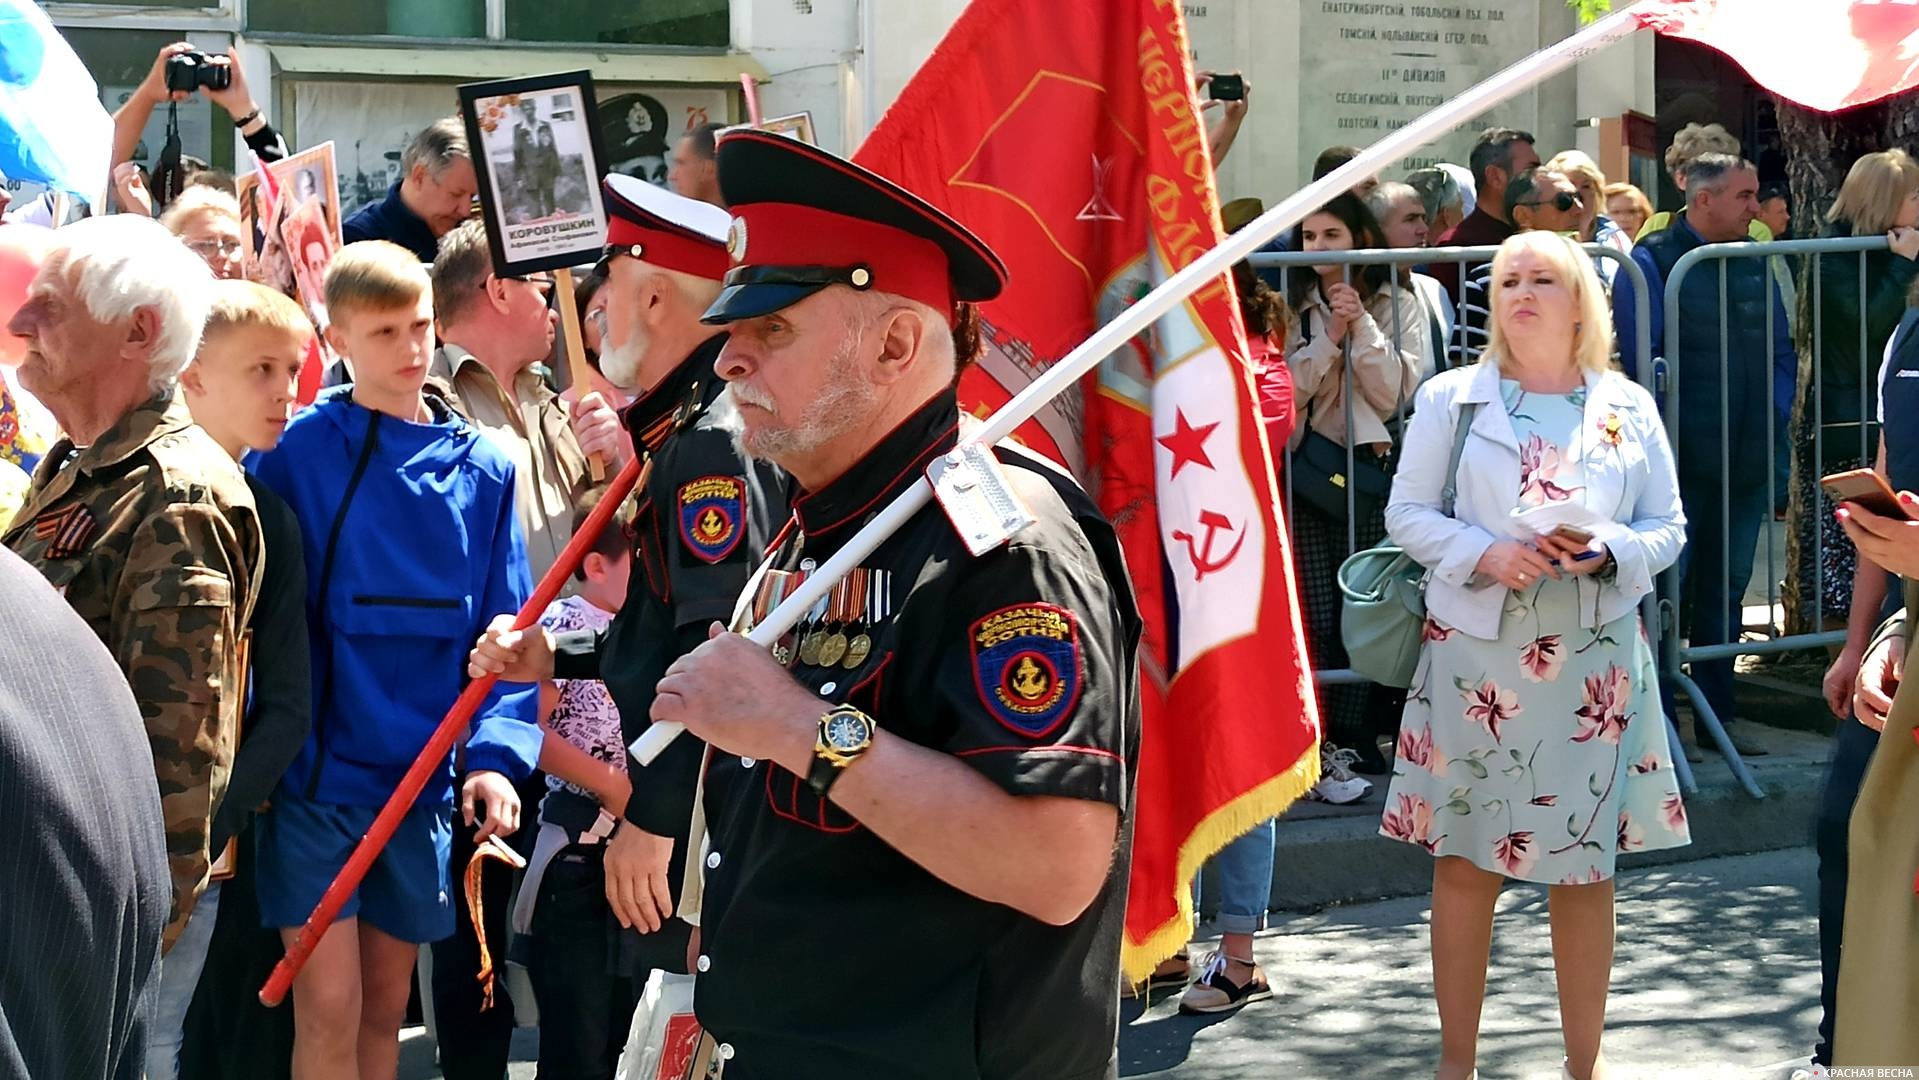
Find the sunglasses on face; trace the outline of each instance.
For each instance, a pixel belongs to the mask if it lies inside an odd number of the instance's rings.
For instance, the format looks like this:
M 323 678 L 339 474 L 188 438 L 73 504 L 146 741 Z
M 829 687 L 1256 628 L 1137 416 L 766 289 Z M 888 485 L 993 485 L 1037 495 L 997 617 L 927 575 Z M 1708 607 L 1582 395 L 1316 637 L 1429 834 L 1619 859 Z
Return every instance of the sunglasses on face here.
M 1561 212 L 1568 212 L 1577 207 L 1583 205 L 1583 201 L 1580 196 L 1574 193 L 1561 192 L 1556 194 L 1549 200 L 1535 200 L 1524 202 L 1518 205 L 1533 207 L 1550 204 L 1557 210 Z

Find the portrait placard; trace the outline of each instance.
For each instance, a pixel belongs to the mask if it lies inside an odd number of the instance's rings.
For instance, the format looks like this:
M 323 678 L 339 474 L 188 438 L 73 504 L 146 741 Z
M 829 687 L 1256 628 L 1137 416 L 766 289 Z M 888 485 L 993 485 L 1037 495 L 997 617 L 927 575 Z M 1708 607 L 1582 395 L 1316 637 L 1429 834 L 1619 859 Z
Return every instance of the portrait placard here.
M 604 244 L 607 226 L 599 182 L 604 171 L 592 76 L 583 71 L 462 85 L 459 90 L 462 115 L 477 162 L 478 191 L 497 275 L 514 277 L 596 261 Z

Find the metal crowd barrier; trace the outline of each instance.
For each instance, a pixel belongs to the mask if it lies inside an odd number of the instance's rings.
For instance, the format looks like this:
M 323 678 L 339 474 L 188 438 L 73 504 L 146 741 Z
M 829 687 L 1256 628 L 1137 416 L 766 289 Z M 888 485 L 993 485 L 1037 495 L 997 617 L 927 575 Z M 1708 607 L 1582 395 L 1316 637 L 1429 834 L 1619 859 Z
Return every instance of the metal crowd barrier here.
M 1812 541 L 1810 580 L 1799 573 L 1806 560 L 1785 569 L 1794 578 L 1796 605 L 1810 604 L 1812 630 L 1790 635 L 1772 613 L 1780 609 L 1774 530 L 1768 527 L 1779 493 L 1772 455 L 1778 451 L 1777 412 L 1766 408 L 1766 503 L 1759 527 L 1763 539 L 1768 617 L 1763 640 L 1744 640 L 1752 629 L 1740 618 L 1727 631 L 1731 641 L 1693 644 L 1682 640 L 1676 617 L 1681 581 L 1677 565 L 1662 576 L 1660 604 L 1666 611 L 1658 644 L 1662 677 L 1684 692 L 1741 784 L 1756 798 L 1765 797 L 1693 676 L 1682 669 L 1687 664 L 1826 647 L 1844 642 L 1844 630 L 1821 631 L 1826 581 L 1817 477 L 1825 461 L 1825 394 L 1819 391 L 1825 367 L 1824 275 L 1819 272 L 1824 257 L 1851 254 L 1857 259 L 1859 403 L 1858 457 L 1869 465 L 1877 452 L 1870 398 L 1880 357 L 1869 349 L 1867 253 L 1889 248 L 1885 236 L 1704 245 L 1680 257 L 1664 285 L 1664 355 L 1656 360 L 1655 390 L 1662 394 L 1665 421 L 1677 456 L 1685 438 L 1678 381 L 1669 370 L 1679 355 L 1682 320 L 1679 295 L 1687 277 L 1703 263 L 1714 262 L 1718 271 L 1720 467 L 1719 490 L 1721 593 L 1730 592 L 1732 481 L 1734 477 L 1730 437 L 1729 379 L 1732 353 L 1728 339 L 1727 276 L 1731 260 L 1806 255 L 1797 289 L 1801 296 L 1810 290 L 1808 339 L 1812 353 L 1808 384 L 1797 391 L 1810 396 L 1813 477 L 1803 477 L 1795 466 L 1789 481 L 1803 491 L 1812 483 L 1811 501 L 1787 527 L 1798 527 L 1804 518 Z M 1766 319 L 1766 402 L 1772 404 L 1772 356 L 1777 339 L 1776 319 Z M 1769 299 L 1779 297 L 1778 262 L 1767 269 Z M 1743 612 L 1744 588 L 1732 599 L 1734 612 Z M 1836 327 L 1836 333 L 1851 333 L 1852 327 Z M 1647 329 L 1642 307 L 1639 327 Z
M 1277 269 L 1281 273 L 1282 293 L 1291 273 L 1318 265 L 1335 264 L 1343 267 L 1343 280 L 1351 283 L 1354 267 L 1388 265 L 1393 267 L 1448 264 L 1457 268 L 1462 283 L 1493 258 L 1498 246 L 1271 253 L 1259 253 L 1248 259 L 1254 270 Z M 1616 343 L 1622 355 L 1629 351 L 1639 360 L 1635 367 L 1642 385 L 1654 390 L 1649 289 L 1641 268 L 1626 254 L 1605 245 L 1587 244 L 1584 249 L 1597 259 L 1609 260 L 1635 285 L 1636 341 Z M 1435 372 L 1477 360 L 1464 312 L 1455 311 L 1447 339 L 1436 343 Z M 1675 637 L 1674 606 L 1662 597 L 1648 596 L 1641 606 L 1642 619 L 1656 655 Z M 1380 327 L 1397 350 L 1408 332 L 1427 333 L 1429 320 L 1423 297 L 1415 310 L 1402 313 L 1396 292 L 1389 326 Z M 1349 477 L 1355 463 L 1356 449 L 1351 438 L 1355 392 L 1351 361 L 1351 336 L 1342 343 L 1342 384 L 1347 436 L 1345 444 Z M 1668 717 L 1667 730 L 1678 780 L 1686 794 L 1697 790 L 1676 731 Z M 1289 454 L 1283 446 L 1275 447 L 1285 512 L 1290 526 L 1293 491 Z M 1315 681 L 1321 685 L 1362 684 L 1368 680 L 1349 668 L 1314 670 Z M 1356 496 L 1350 484 L 1347 489 L 1346 555 L 1358 550 Z M 1411 395 L 1407 395 L 1387 425 L 1398 441 Z M 1295 410 L 1295 426 L 1308 422 L 1304 408 Z M 1462 361 L 1448 364 L 1447 356 L 1456 347 Z M 1741 778 L 1756 795 L 1760 793 L 1747 775 Z

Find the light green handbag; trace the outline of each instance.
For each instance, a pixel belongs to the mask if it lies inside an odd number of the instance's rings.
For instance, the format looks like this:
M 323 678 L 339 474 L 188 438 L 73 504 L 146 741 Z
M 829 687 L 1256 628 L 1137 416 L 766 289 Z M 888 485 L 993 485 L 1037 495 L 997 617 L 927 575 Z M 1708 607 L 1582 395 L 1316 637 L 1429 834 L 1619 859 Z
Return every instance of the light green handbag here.
M 1411 687 L 1423 641 L 1426 610 L 1424 591 L 1430 573 L 1396 545 L 1384 544 L 1349 555 L 1338 570 L 1338 583 L 1343 596 L 1340 631 L 1351 669 L 1374 683 L 1401 688 Z M 1461 405 L 1441 503 L 1444 515 L 1453 516 L 1457 492 L 1459 466 L 1468 432 L 1478 409 L 1478 402 Z

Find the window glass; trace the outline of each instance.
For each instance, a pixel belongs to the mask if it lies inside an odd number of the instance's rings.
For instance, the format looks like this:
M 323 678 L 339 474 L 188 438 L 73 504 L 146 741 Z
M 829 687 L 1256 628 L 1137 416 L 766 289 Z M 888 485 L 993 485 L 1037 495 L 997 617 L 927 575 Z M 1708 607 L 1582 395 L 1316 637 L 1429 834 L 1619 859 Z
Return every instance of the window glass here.
M 481 38 L 485 36 L 485 0 L 327 0 L 321 4 L 308 0 L 249 0 L 247 8 L 248 29 L 346 36 L 398 36 L 428 38 Z
M 731 37 L 727 0 L 652 0 L 646 3 L 609 3 L 604 0 L 506 0 L 506 36 L 512 40 L 622 44 L 726 47 Z

